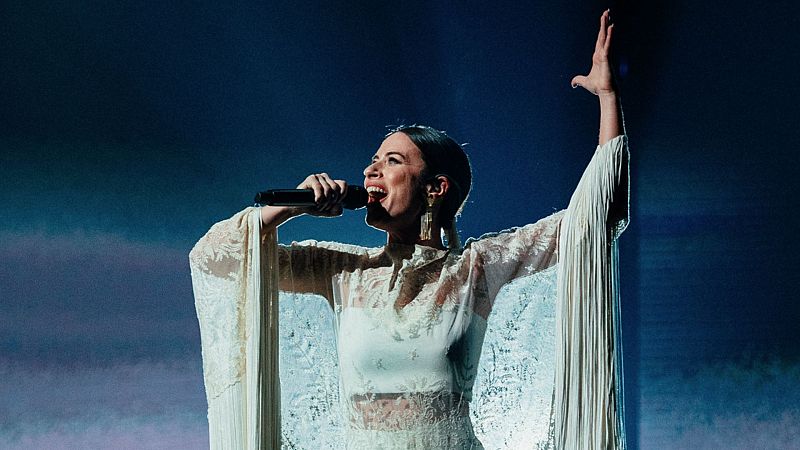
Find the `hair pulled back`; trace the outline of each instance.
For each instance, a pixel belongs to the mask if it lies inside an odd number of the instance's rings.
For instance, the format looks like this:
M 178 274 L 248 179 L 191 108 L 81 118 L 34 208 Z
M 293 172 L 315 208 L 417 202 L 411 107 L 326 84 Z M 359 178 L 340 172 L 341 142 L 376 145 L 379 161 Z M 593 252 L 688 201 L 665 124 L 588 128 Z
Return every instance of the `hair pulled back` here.
M 460 214 L 471 189 L 472 175 L 469 160 L 461 145 L 457 143 L 444 132 L 427 126 L 419 125 L 403 125 L 392 130 L 387 136 L 399 132 L 405 134 L 416 146 L 421 152 L 426 166 L 422 180 L 426 183 L 436 177 L 442 175 L 447 177 L 451 183 L 451 187 L 446 194 L 439 215 L 439 226 L 447 230 L 453 229 L 456 216 Z

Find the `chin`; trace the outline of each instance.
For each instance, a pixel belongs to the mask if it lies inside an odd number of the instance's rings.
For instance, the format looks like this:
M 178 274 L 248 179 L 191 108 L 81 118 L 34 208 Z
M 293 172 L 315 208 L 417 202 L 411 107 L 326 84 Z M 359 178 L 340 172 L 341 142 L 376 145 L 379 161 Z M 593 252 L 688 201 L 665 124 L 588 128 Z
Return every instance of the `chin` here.
M 383 231 L 387 231 L 387 226 L 390 219 L 389 213 L 378 204 L 374 206 L 368 204 L 365 219 L 366 224 L 376 229 Z

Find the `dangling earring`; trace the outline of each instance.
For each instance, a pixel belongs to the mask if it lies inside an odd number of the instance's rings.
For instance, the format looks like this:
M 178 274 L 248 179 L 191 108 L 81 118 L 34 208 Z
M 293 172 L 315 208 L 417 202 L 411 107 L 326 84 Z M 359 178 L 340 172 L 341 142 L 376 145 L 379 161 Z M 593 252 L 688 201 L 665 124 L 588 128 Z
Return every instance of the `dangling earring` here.
M 427 207 L 425 213 L 422 215 L 420 225 L 420 240 L 429 240 L 432 238 L 433 224 L 433 212 L 435 201 L 435 197 L 431 195 L 427 199 Z

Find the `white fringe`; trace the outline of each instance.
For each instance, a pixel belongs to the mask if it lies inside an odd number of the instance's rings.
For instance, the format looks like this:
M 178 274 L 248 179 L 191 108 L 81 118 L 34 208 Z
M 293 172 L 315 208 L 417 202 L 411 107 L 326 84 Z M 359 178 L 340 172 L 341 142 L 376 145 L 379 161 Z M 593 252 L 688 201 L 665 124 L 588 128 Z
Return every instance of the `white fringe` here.
M 248 249 L 253 261 L 250 267 L 251 271 L 248 275 L 246 316 L 251 319 L 248 325 L 246 360 L 248 364 L 246 380 L 247 384 L 248 444 L 246 449 L 279 449 L 281 445 L 280 420 L 280 397 L 278 323 L 279 313 L 278 308 L 277 231 L 266 232 L 262 242 L 260 228 L 261 222 L 259 209 L 255 209 L 250 215 L 250 237 L 248 243 Z
M 556 370 L 555 417 L 556 448 L 572 450 L 624 450 L 624 434 L 621 405 L 620 364 L 615 333 L 615 261 L 608 221 L 609 208 L 615 191 L 623 174 L 626 148 L 625 138 L 620 136 L 599 147 L 581 179 L 562 222 L 559 243 Z
M 209 407 L 208 411 L 209 433 L 210 449 L 227 449 L 244 448 L 245 424 L 246 419 L 243 406 L 244 398 L 241 381 L 227 388 L 216 398 L 208 398 Z
M 244 335 L 246 368 L 242 380 L 228 387 L 216 398 L 208 397 L 209 407 L 208 413 L 210 450 L 277 450 L 281 447 L 280 416 L 280 386 L 278 360 L 277 241 L 277 232 L 266 233 L 262 239 L 260 235 L 260 211 L 254 208 L 248 215 L 248 228 L 245 257 L 249 260 L 240 298 L 244 300 L 240 305 L 245 321 Z

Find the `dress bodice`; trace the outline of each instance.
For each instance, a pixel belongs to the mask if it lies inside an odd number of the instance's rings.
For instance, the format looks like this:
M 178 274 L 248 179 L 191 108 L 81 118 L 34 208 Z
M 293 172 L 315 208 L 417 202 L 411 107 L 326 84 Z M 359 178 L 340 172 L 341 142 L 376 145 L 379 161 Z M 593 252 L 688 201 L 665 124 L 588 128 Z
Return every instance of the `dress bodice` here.
M 343 272 L 334 277 L 334 308 L 336 320 L 341 389 L 340 396 L 348 428 L 348 444 L 359 449 L 354 442 L 368 439 L 374 442 L 389 435 L 395 444 L 398 433 L 419 444 L 419 448 L 449 448 L 455 438 L 461 443 L 476 442 L 468 447 L 460 444 L 457 448 L 478 447 L 469 422 L 468 400 L 480 346 L 471 353 L 462 351 L 472 319 L 471 298 L 465 287 L 469 274 L 460 269 L 460 255 L 419 246 L 400 248 L 389 246 L 384 251 L 392 265 Z M 473 331 L 474 337 L 481 338 L 483 333 Z M 407 449 L 407 443 L 397 447 Z
M 381 248 L 367 248 L 328 242 L 305 241 L 281 248 L 280 265 L 286 268 L 282 274 L 283 286 L 301 286 L 328 296 L 333 307 L 340 385 L 340 398 L 347 435 L 346 440 L 350 448 L 386 448 L 482 448 L 473 433 L 469 412 L 488 315 L 499 287 L 514 278 L 537 272 L 554 264 L 558 226 L 562 214 L 558 213 L 529 226 L 487 236 L 469 243 L 463 251 L 440 250 L 420 245 L 390 244 Z

